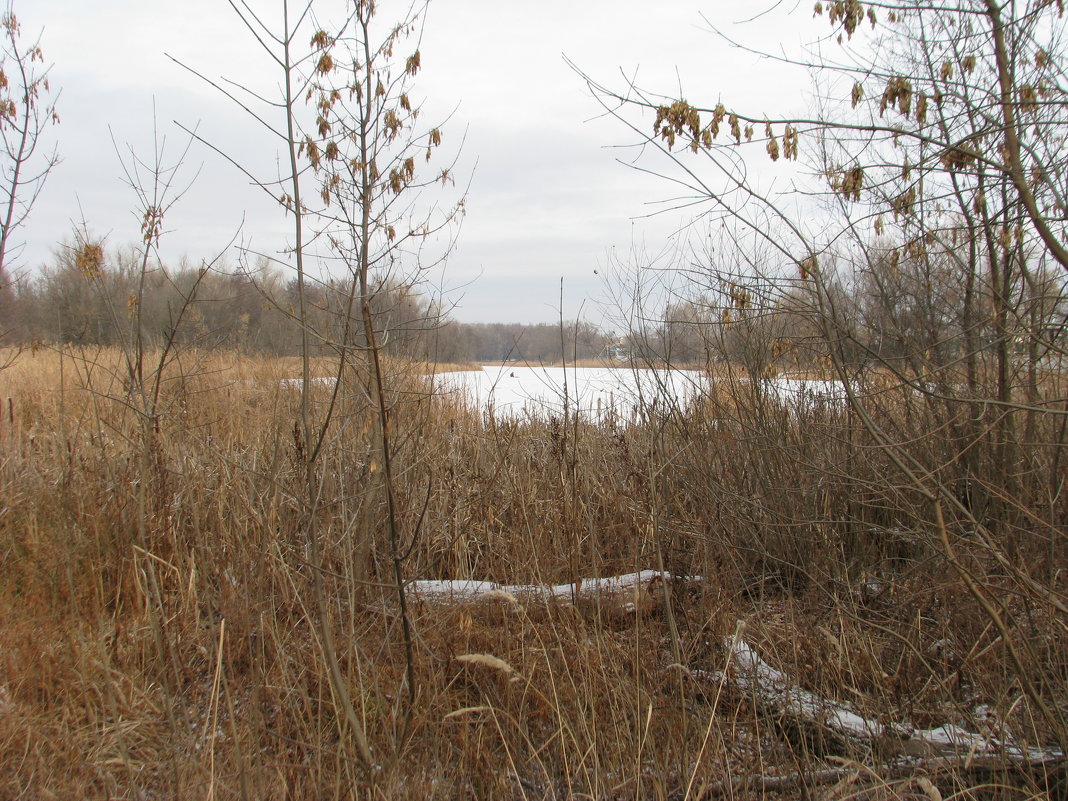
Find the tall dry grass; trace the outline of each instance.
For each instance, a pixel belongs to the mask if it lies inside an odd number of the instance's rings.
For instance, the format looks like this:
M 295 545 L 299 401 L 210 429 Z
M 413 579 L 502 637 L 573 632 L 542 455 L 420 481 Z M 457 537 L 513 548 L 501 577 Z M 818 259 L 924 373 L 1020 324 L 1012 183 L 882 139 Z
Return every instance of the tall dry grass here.
M 473 578 L 511 583 L 561 583 L 658 566 L 700 580 L 676 582 L 667 594 L 651 589 L 633 609 L 608 601 L 442 604 L 412 598 L 417 702 L 405 710 L 405 657 L 394 593 L 374 417 L 361 365 L 314 391 L 313 415 L 333 414 L 317 480 L 322 571 L 340 666 L 377 762 L 369 772 L 359 767 L 312 623 L 309 556 L 301 527 L 306 503 L 297 398 L 291 364 L 222 353 L 188 353 L 166 366 L 148 437 L 138 396 L 114 351 L 25 352 L 0 375 L 0 561 L 0 798 L 678 798 L 763 795 L 754 777 L 783 776 L 786 797 L 890 798 L 927 793 L 915 777 L 884 770 L 892 743 L 855 743 L 770 712 L 726 680 L 728 638 L 742 619 L 753 646 L 809 690 L 850 703 L 872 719 L 977 726 L 976 709 L 988 707 L 1030 745 L 1053 745 L 1058 737 L 1019 690 L 1021 679 L 1038 686 L 1051 707 L 1063 713 L 1068 665 L 1062 614 L 1024 594 L 982 549 L 960 541 L 962 556 L 985 585 L 1003 590 L 1013 641 L 1007 642 L 947 566 L 924 504 L 897 481 L 885 452 L 869 446 L 847 409 L 833 403 L 786 409 L 745 383 L 712 393 L 698 409 L 652 415 L 642 427 L 598 426 L 571 420 L 493 421 L 427 396 L 421 368 L 391 363 L 395 464 L 408 578 Z M 1063 776 L 1005 766 L 969 768 L 963 764 L 923 776 L 945 798 L 1045 798 L 1063 792 Z M 927 401 L 888 392 L 880 401 L 886 423 L 913 431 L 939 414 Z M 1051 553 L 1042 532 L 1065 519 L 1058 507 L 1019 533 L 1019 557 L 1063 560 L 1063 542 Z M 927 447 L 934 466 L 960 445 L 947 427 Z M 1033 655 L 1021 677 L 1006 649 L 1025 641 Z M 827 766 L 854 770 L 833 785 L 816 789 Z M 1030 454 L 1039 472 L 1052 456 L 1048 449 Z

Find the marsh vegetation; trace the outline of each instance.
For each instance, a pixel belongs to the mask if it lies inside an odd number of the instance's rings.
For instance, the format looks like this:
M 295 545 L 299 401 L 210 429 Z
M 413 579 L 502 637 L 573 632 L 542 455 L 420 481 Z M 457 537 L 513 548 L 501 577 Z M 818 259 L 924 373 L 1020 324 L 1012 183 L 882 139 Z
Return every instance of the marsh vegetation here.
M 1068 532 L 1064 94 L 1059 3 L 865 4 L 816 4 L 849 61 L 812 63 L 829 105 L 806 119 L 778 118 L 589 83 L 611 112 L 719 217 L 714 247 L 675 267 L 670 300 L 647 285 L 666 273 L 637 259 L 618 286 L 624 334 L 566 321 L 526 330 L 539 355 L 516 353 L 525 332 L 452 325 L 441 302 L 423 295 L 428 270 L 445 260 L 464 201 L 428 207 L 424 193 L 452 186 L 442 130 L 420 118 L 407 92 L 421 69 L 417 17 L 383 21 L 377 4 L 358 1 L 333 33 L 286 12 L 273 30 L 240 3 L 233 6 L 274 69 L 273 118 L 289 166 L 282 179 L 258 179 L 294 228 L 286 251 L 172 268 L 158 254 L 176 166 L 157 152 L 134 195 L 144 236 L 129 252 L 112 252 L 80 226 L 42 277 L 0 287 L 9 325 L 0 359 L 0 790 L 2 798 L 259 799 L 676 799 L 792 797 L 838 799 L 1053 799 L 1068 793 Z M 504 359 L 539 359 L 551 333 L 559 362 L 552 370 L 504 361 L 492 381 L 545 390 L 536 408 L 512 415 L 461 395 L 475 340 Z M 800 213 L 743 172 L 746 147 L 772 163 L 810 158 Z M 576 362 L 610 355 L 623 382 L 608 390 L 583 383 Z

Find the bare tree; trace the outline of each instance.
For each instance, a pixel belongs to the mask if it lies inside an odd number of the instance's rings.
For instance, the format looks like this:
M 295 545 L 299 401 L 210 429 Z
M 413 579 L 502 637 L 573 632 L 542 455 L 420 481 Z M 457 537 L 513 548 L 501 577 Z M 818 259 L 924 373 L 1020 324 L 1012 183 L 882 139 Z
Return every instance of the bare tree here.
M 811 114 L 771 116 L 725 102 L 703 106 L 629 85 L 618 91 L 588 80 L 607 110 L 629 126 L 647 152 L 667 158 L 663 174 L 712 216 L 728 220 L 733 255 L 770 294 L 748 294 L 735 304 L 748 315 L 769 313 L 789 299 L 801 300 L 863 437 L 847 436 L 855 462 L 864 447 L 880 453 L 898 477 L 883 476 L 887 491 L 896 495 L 895 519 L 908 519 L 982 607 L 1007 648 L 1007 659 L 1046 735 L 1068 743 L 1068 734 L 1047 690 L 1053 668 L 1039 659 L 1010 599 L 1018 594 L 1051 610 L 1053 631 L 1063 631 L 1068 605 L 1056 577 L 1064 559 L 1063 478 L 1050 479 L 1050 470 L 1060 464 L 1064 433 L 1063 324 L 1065 281 L 1051 280 L 1051 268 L 1067 269 L 1065 200 L 1068 162 L 1063 143 L 1068 127 L 1061 3 L 988 1 L 875 3 L 835 0 L 813 6 L 832 26 L 829 40 L 800 55 L 762 54 L 784 66 L 811 68 L 820 91 Z M 736 280 L 720 254 L 694 268 L 707 283 Z M 763 190 L 759 176 L 788 169 L 796 189 L 785 193 Z M 977 571 L 970 559 L 988 560 L 1007 580 Z
M 451 225 L 462 216 L 463 202 L 443 210 L 423 199 L 423 189 L 452 183 L 453 162 L 442 168 L 427 167 L 443 140 L 439 126 L 419 127 L 420 108 L 410 99 L 411 83 L 422 67 L 418 39 L 427 3 L 414 4 L 400 21 L 381 22 L 376 3 L 360 0 L 354 4 L 351 30 L 333 37 L 320 29 L 311 40 L 317 51 L 316 69 L 309 95 L 316 101 L 316 136 L 307 133 L 301 146 L 320 183 L 320 195 L 326 207 L 319 216 L 322 237 L 329 243 L 330 255 L 347 273 L 347 288 L 342 295 L 341 330 L 333 346 L 339 354 L 338 387 L 352 354 L 366 353 L 368 368 L 367 392 L 378 414 L 378 454 L 382 460 L 389 553 L 399 606 L 406 655 L 408 715 L 414 706 L 416 689 L 412 633 L 404 586 L 403 561 L 418 531 L 404 531 L 395 472 L 396 445 L 392 417 L 397 398 L 383 359 L 390 336 L 404 334 L 394 315 L 410 287 L 419 284 L 427 271 L 445 261 L 452 243 Z M 446 247 L 425 261 L 424 243 L 443 233 Z M 398 50 L 414 39 L 414 49 Z
M 367 470 L 363 486 L 338 490 L 371 498 L 382 492 L 392 584 L 399 604 L 407 666 L 407 720 L 416 694 L 413 635 L 407 611 L 402 563 L 418 532 L 407 527 L 393 467 L 401 438 L 392 419 L 397 398 L 384 358 L 397 317 L 407 315 L 411 305 L 405 302 L 432 264 L 440 264 L 451 243 L 451 224 L 459 218 L 463 202 L 439 214 L 434 204 L 425 202 L 422 190 L 451 181 L 451 166 L 433 169 L 434 154 L 443 140 L 439 126 L 420 127 L 418 108 L 409 97 L 410 85 L 422 66 L 418 43 L 425 3 L 411 5 L 395 20 L 383 21 L 377 3 L 367 0 L 346 3 L 345 18 L 330 24 L 317 18 L 312 0 L 296 4 L 281 0 L 274 23 L 241 0 L 231 0 L 230 5 L 273 69 L 279 93 L 271 97 L 252 85 L 225 80 L 209 82 L 245 110 L 282 147 L 284 167 L 276 178 L 258 173 L 251 164 L 215 148 L 280 205 L 293 225 L 285 252 L 256 254 L 263 260 L 295 271 L 295 301 L 289 314 L 300 331 L 301 397 L 292 443 L 303 474 L 297 497 L 301 536 L 308 555 L 314 625 L 336 705 L 339 731 L 352 740 L 360 764 L 373 767 L 371 745 L 357 711 L 337 651 L 324 577 L 323 540 L 334 530 L 359 539 L 353 550 L 366 553 L 375 534 L 327 514 L 332 503 L 348 507 L 345 499 L 331 499 L 327 487 L 338 484 L 326 461 L 342 452 L 355 459 L 361 440 L 342 441 L 339 432 L 342 405 L 367 411 L 361 404 L 367 398 L 377 426 L 377 444 L 357 456 Z M 323 401 L 313 380 L 313 356 L 333 354 L 331 387 Z M 425 262 L 422 243 L 444 234 L 444 254 Z M 434 171 L 421 179 L 423 164 Z M 353 586 L 365 577 L 353 574 Z
M 2 142 L 0 173 L 0 335 L 11 325 L 14 292 L 11 260 L 15 247 L 14 234 L 27 218 L 58 158 L 55 148 L 49 153 L 47 133 L 59 120 L 56 110 L 57 94 L 51 91 L 43 53 L 38 39 L 28 44 L 23 41 L 20 24 L 9 4 L 0 22 L 2 28 L 3 48 L 0 58 L 0 135 Z

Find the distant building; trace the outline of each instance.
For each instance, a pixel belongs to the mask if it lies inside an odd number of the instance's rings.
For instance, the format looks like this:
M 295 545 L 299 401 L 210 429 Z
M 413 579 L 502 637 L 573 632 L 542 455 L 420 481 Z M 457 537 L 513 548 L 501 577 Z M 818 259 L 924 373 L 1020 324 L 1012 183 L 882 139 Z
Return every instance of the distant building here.
M 605 351 L 605 356 L 610 359 L 621 361 L 629 360 L 630 354 L 629 347 L 622 342 L 615 342 L 606 346 Z

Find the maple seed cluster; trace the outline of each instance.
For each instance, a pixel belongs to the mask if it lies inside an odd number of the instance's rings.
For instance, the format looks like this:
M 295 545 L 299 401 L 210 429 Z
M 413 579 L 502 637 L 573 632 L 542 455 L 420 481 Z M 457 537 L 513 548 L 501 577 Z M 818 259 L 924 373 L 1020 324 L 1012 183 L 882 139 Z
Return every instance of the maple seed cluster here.
M 688 141 L 688 149 L 695 153 L 702 149 L 710 150 L 718 137 L 722 123 L 726 121 L 735 144 L 741 144 L 744 135 L 745 142 L 752 142 L 754 131 L 752 124 L 742 125 L 743 119 L 733 112 L 728 112 L 721 102 L 713 110 L 711 120 L 707 126 L 702 127 L 700 111 L 681 98 L 671 104 L 657 107 L 653 129 L 654 135 L 666 143 L 669 149 L 673 149 L 679 136 Z M 772 160 L 777 160 L 781 155 L 788 159 L 796 160 L 798 151 L 798 131 L 794 126 L 787 124 L 784 129 L 781 144 L 773 132 L 771 123 L 765 123 L 766 149 Z
M 160 237 L 162 232 L 163 214 L 163 210 L 156 205 L 150 205 L 144 213 L 141 226 L 142 239 L 147 244 L 158 243 Z
M 20 33 L 21 27 L 15 15 L 9 12 L 0 17 L 0 27 L 10 43 L 10 51 L 19 62 L 31 64 L 44 62 L 43 51 L 38 45 L 23 54 L 18 53 L 15 42 Z M 4 68 L 3 60 L 0 60 L 0 126 L 14 122 L 18 116 L 20 105 L 8 93 L 11 89 L 10 81 Z M 46 94 L 50 89 L 47 74 L 36 77 L 29 76 L 28 84 L 22 87 L 20 91 L 22 107 L 26 113 L 37 108 L 42 89 Z M 48 111 L 48 119 L 54 124 L 60 121 L 54 108 Z
M 100 244 L 90 243 L 84 243 L 75 250 L 75 267 L 87 280 L 96 280 L 102 276 L 104 257 L 103 249 Z
M 866 11 L 862 3 L 857 0 L 835 0 L 826 4 L 831 25 L 841 24 L 847 35 L 851 39 L 853 34 L 863 21 L 866 16 L 873 28 L 877 23 L 877 18 L 874 8 L 869 7 Z M 822 15 L 826 5 L 822 2 L 816 2 L 814 6 L 814 14 L 818 16 Z

